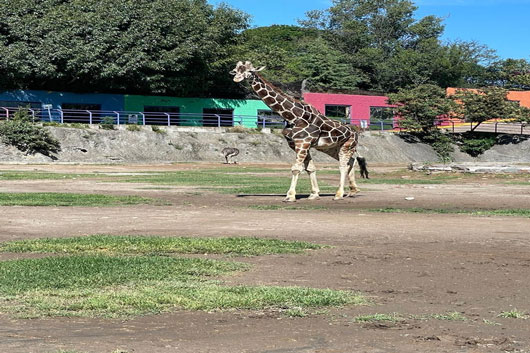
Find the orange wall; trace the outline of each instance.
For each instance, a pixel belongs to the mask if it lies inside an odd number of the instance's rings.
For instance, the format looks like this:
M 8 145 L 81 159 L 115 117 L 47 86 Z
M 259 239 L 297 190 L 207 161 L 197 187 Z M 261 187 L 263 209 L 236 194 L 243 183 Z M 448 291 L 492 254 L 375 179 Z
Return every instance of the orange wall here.
M 530 91 L 508 91 L 508 92 L 507 96 L 508 100 L 516 101 L 520 101 L 520 106 L 522 106 L 530 108 Z M 447 95 L 450 96 L 456 93 L 457 88 L 448 87 L 446 91 Z M 475 91 L 474 89 L 466 89 L 468 90 Z

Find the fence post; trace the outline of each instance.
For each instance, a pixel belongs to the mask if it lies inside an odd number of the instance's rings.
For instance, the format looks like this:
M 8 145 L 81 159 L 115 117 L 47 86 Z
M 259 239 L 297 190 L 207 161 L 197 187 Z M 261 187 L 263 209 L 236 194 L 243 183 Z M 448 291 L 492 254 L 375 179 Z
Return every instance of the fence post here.
M 521 135 L 523 135 L 523 131 L 525 124 L 523 123 L 521 123 Z
M 2 106 L 3 111 L 4 109 L 6 113 L 6 120 L 9 120 L 9 110 L 7 108 L 3 107 Z
M 29 108 L 28 110 L 31 112 L 32 116 L 32 121 L 35 122 L 35 111 L 33 109 Z
M 60 109 L 58 109 L 58 111 L 60 115 L 60 123 L 63 124 L 64 122 L 64 114 L 62 110 Z M 50 120 L 51 118 L 51 113 L 50 115 Z
M 145 125 L 145 114 L 142 112 L 140 112 L 138 113 L 142 115 L 142 125 L 146 126 Z
M 214 115 L 217 117 L 218 123 L 218 127 L 221 127 L 221 119 L 220 115 L 216 114 Z
M 381 131 L 384 131 L 384 123 L 381 119 L 380 121 Z
M 89 124 L 92 124 L 93 122 L 92 112 L 88 110 L 86 111 L 89 115 Z
M 170 126 L 171 125 L 170 114 L 168 113 L 164 113 L 167 117 L 167 126 Z
M 495 122 L 495 126 L 494 133 L 497 133 L 498 131 L 498 122 Z
M 117 125 L 120 125 L 120 116 L 119 112 L 115 111 L 112 112 L 115 113 L 117 116 Z

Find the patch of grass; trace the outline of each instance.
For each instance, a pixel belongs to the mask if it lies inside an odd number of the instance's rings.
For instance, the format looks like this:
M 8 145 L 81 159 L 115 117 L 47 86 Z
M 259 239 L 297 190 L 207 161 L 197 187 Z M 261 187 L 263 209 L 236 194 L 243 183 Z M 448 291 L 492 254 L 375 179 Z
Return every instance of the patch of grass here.
M 160 184 L 167 185 L 180 185 L 206 187 L 214 190 L 218 192 L 234 194 L 283 194 L 289 189 L 290 183 L 290 177 L 286 172 L 286 176 L 267 176 L 252 174 L 250 170 L 243 172 L 239 169 L 226 168 L 225 169 L 190 171 L 183 171 L 168 173 L 163 173 L 156 175 L 137 175 L 118 179 L 123 182 Z M 298 191 L 310 190 L 310 186 L 309 177 L 299 179 L 298 186 Z M 324 182 L 320 182 L 320 187 L 322 192 L 334 192 L 337 187 L 329 185 Z M 226 174 L 226 169 L 231 172 Z
M 4 295 L 15 295 L 23 293 L 47 290 L 68 290 L 98 288 L 109 286 L 117 286 L 144 281 L 187 281 L 198 278 L 215 276 L 249 268 L 241 263 L 199 259 L 177 258 L 161 256 L 130 256 L 76 255 L 74 256 L 46 257 L 45 258 L 16 260 L 0 262 L 0 292 Z
M 274 205 L 249 205 L 248 208 L 259 210 L 317 210 L 329 209 L 323 206 L 294 206 Z
M 354 320 L 356 322 L 379 322 L 383 321 L 390 322 L 397 322 L 405 320 L 403 317 L 396 313 L 386 314 L 381 314 L 377 313 L 375 314 L 363 315 L 355 317 Z
M 450 312 L 443 314 L 430 314 L 429 317 L 437 320 L 456 321 L 467 321 L 466 317 L 460 313 L 455 311 L 456 312 Z
M 201 259 L 185 259 L 157 256 L 141 256 L 113 257 L 100 255 L 92 256 L 76 256 L 18 260 L 0 262 L 0 310 L 22 317 L 65 316 L 89 316 L 118 317 L 163 312 L 177 309 L 202 310 L 206 311 L 236 309 L 288 311 L 304 311 L 311 308 L 364 303 L 364 297 L 350 292 L 298 287 L 277 287 L 223 286 L 207 278 L 249 269 L 247 264 Z
M 505 318 L 524 319 L 528 319 L 530 318 L 530 314 L 520 311 L 516 309 L 511 309 L 513 310 L 501 312 L 498 316 L 498 317 Z
M 128 124 L 126 128 L 127 131 L 136 132 L 136 131 L 140 131 L 141 129 L 142 128 L 138 125 L 134 124 Z
M 207 238 L 135 236 L 91 235 L 82 237 L 34 239 L 0 243 L 0 252 L 26 252 L 70 254 L 89 253 L 118 254 L 218 254 L 225 254 L 251 256 L 274 254 L 302 253 L 306 250 L 317 250 L 325 246 L 311 243 L 295 241 L 286 241 L 275 239 L 266 239 L 250 237 Z
M 95 174 L 73 174 L 57 173 L 41 172 L 33 171 L 29 172 L 23 171 L 0 171 L 0 180 L 52 180 L 71 179 L 92 178 L 96 178 L 101 177 L 101 175 Z
M 383 208 L 379 209 L 372 209 L 366 210 L 370 212 L 393 213 L 414 213 L 437 214 L 464 214 L 480 216 L 507 216 L 530 217 L 530 209 L 507 209 L 485 210 L 472 210 L 450 209 L 436 209 L 414 208 Z
M 160 127 L 155 125 L 151 125 L 151 128 L 153 132 L 160 134 L 165 134 L 168 132 L 165 129 L 161 128 Z
M 157 204 L 162 205 L 167 203 L 161 200 L 150 198 L 135 196 L 117 196 L 98 194 L 57 193 L 0 193 L 0 206 L 90 206 L 94 207 L 105 206 L 118 206 L 144 204 Z

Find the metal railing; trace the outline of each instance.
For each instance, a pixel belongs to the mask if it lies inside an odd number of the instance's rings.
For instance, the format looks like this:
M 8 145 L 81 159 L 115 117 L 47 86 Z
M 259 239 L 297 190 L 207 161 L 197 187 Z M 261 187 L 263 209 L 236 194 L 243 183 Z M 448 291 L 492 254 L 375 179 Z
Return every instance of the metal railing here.
M 243 126 L 245 127 L 283 129 L 286 123 L 279 115 L 242 115 L 220 114 L 194 113 L 159 112 L 120 111 L 102 110 L 47 109 L 24 108 L 18 107 L 0 107 L 0 119 L 11 119 L 15 113 L 21 109 L 27 110 L 35 121 L 54 123 L 103 124 L 123 125 L 127 124 L 173 126 L 194 126 L 217 127 Z M 386 131 L 399 129 L 397 122 L 392 119 L 371 121 L 364 119 L 354 119 L 350 121 L 346 119 L 336 119 L 344 123 L 360 126 L 363 130 L 378 131 Z
M 517 122 L 495 121 L 495 120 L 483 122 L 477 126 L 477 123 L 467 122 L 468 123 L 449 120 L 436 121 L 436 124 L 441 129 L 445 129 L 453 133 L 458 133 L 470 131 L 481 132 L 500 133 L 518 135 L 530 135 L 530 129 L 527 123 L 521 122 Z

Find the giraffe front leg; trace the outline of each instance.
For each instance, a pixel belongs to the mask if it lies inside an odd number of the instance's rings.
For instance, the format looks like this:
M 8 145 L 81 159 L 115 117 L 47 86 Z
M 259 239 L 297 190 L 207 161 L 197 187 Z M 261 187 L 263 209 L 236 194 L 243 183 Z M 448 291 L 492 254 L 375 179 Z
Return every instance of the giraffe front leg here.
M 284 202 L 296 202 L 296 187 L 297 183 L 300 173 L 305 169 L 303 164 L 307 156 L 309 145 L 306 149 L 304 144 L 297 144 L 295 141 L 295 149 L 297 157 L 296 156 L 296 161 L 291 168 L 292 175 L 290 187 L 284 200 Z
M 309 175 L 311 184 L 311 193 L 308 199 L 311 200 L 320 199 L 320 194 L 319 196 L 320 188 L 319 190 L 316 174 L 316 168 L 312 159 L 309 153 L 305 161 L 305 169 Z

